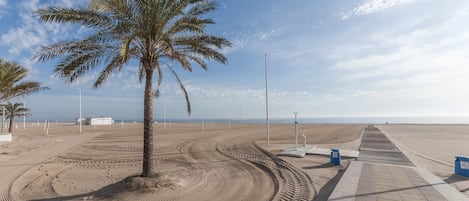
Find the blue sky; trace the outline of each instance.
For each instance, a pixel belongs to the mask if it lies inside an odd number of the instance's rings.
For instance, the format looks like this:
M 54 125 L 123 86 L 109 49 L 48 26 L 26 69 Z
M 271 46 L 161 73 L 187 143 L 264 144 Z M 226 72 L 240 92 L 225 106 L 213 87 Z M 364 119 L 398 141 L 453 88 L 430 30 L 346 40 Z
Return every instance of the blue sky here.
M 270 113 L 273 118 L 292 117 L 295 110 L 302 117 L 403 116 L 467 116 L 469 110 L 469 0 L 355 0 L 341 1 L 320 0 L 316 1 L 306 0 L 287 1 L 283 0 L 219 0 L 219 10 L 211 14 L 217 24 L 208 28 L 208 32 L 225 37 L 233 43 L 232 47 L 221 50 L 229 59 L 228 65 L 210 63 L 208 72 L 197 68 L 193 73 L 179 72 L 190 94 L 193 111 L 192 118 L 263 118 L 265 113 L 264 92 L 264 52 L 274 52 L 268 56 Z M 84 36 L 85 28 L 40 23 L 31 11 L 46 6 L 85 6 L 88 1 L 58 0 L 0 0 L 0 46 L 0 58 L 16 61 L 30 69 L 29 79 L 41 82 L 52 90 L 12 101 L 26 101 L 26 105 L 32 109 L 32 120 L 71 120 L 78 115 L 78 89 L 82 88 L 84 116 L 111 116 L 117 119 L 141 119 L 143 115 L 143 87 L 138 83 L 135 65 L 130 64 L 120 72 L 113 75 L 104 86 L 97 90 L 90 87 L 97 74 L 92 73 L 84 77 L 77 83 L 70 86 L 50 74 L 55 62 L 37 64 L 31 58 L 40 47 L 49 43 Z M 155 100 L 155 117 L 161 118 L 165 107 L 167 118 L 188 118 L 185 108 L 184 98 L 170 74 L 166 74 L 161 98 Z

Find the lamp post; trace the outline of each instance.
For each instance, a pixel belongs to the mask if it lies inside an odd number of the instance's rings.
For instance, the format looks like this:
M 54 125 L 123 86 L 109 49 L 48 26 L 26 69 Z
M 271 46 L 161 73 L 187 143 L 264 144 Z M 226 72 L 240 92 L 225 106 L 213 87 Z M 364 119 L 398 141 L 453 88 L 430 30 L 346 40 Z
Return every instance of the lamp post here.
M 268 100 L 268 82 L 267 65 L 267 55 L 272 54 L 272 52 L 268 53 L 265 53 L 264 55 L 265 79 L 265 94 L 266 112 L 266 123 L 267 141 L 267 148 L 269 151 L 270 147 L 270 134 L 269 121 L 269 117 Z

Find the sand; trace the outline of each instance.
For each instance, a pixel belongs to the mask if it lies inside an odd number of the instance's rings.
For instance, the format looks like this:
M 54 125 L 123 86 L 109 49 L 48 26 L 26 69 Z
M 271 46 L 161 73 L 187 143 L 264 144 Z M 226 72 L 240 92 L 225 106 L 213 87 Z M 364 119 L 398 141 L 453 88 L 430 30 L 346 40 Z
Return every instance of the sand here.
M 294 146 L 294 125 L 271 124 L 271 134 L 269 152 L 267 148 L 265 126 L 253 124 L 205 124 L 204 130 L 200 124 L 168 124 L 165 129 L 162 124 L 155 125 L 155 164 L 157 176 L 150 180 L 141 180 L 133 176 L 140 174 L 143 124 L 131 124 L 107 126 L 84 126 L 84 134 L 78 134 L 78 126 L 69 124 L 51 124 L 49 135 L 45 136 L 42 126 L 29 127 L 25 130 L 21 129 L 14 130 L 14 142 L 9 144 L 0 144 L 0 171 L 2 175 L 0 182 L 0 200 L 196 200 L 326 200 L 345 169 L 352 159 L 344 159 L 341 166 L 333 166 L 329 164 L 329 156 L 309 155 L 303 158 L 278 157 L 274 155 L 285 148 Z M 459 154 L 468 155 L 467 144 L 469 136 L 469 126 L 447 125 L 443 126 L 431 125 L 384 125 L 380 127 L 404 152 L 417 166 L 425 167 L 467 195 L 469 184 L 467 178 L 454 175 L 452 167 L 454 156 Z M 307 144 L 323 148 L 338 147 L 342 149 L 359 150 L 362 129 L 367 125 L 300 125 L 299 133 L 307 135 Z
M 408 157 L 416 166 L 425 168 L 469 197 L 469 178 L 454 174 L 454 161 L 456 155 L 462 155 L 469 156 L 469 125 L 386 125 L 378 126 Z
M 155 131 L 155 161 L 157 176 L 149 182 L 132 177 L 139 174 L 141 170 L 142 131 L 144 127 L 140 124 L 131 124 L 107 126 L 85 126 L 83 134 L 79 134 L 77 126 L 69 124 L 52 124 L 48 136 L 44 136 L 43 127 L 37 126 L 14 130 L 14 143 L 0 145 L 0 172 L 8 175 L 0 180 L 0 200 L 274 200 L 285 199 L 289 200 L 314 199 L 321 200 L 327 198 L 348 162 L 344 159 L 344 165 L 336 167 L 329 165 L 329 158 L 325 156 L 308 156 L 302 159 L 275 156 L 267 152 L 265 126 L 253 124 L 206 124 L 203 130 L 200 124 L 171 124 L 164 128 L 162 124 L 157 124 Z M 363 125 L 300 125 L 300 134 L 306 134 L 308 143 L 323 147 L 339 147 L 358 150 L 360 137 Z M 293 125 L 276 125 L 271 125 L 271 153 L 279 152 L 281 147 L 293 146 Z

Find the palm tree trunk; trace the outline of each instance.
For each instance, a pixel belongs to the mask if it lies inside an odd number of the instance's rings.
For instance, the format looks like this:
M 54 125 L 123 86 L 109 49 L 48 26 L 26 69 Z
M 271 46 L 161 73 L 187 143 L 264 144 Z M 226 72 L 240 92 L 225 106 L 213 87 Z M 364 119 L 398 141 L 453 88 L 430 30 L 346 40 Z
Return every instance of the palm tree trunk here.
M 10 117 L 9 129 L 9 133 L 12 133 L 13 121 L 13 117 Z
M 154 123 L 153 114 L 153 93 L 152 84 L 153 70 L 146 70 L 145 74 L 146 74 L 145 86 L 144 97 L 144 143 L 143 156 L 142 177 L 146 177 L 150 176 L 153 172 L 153 121 Z

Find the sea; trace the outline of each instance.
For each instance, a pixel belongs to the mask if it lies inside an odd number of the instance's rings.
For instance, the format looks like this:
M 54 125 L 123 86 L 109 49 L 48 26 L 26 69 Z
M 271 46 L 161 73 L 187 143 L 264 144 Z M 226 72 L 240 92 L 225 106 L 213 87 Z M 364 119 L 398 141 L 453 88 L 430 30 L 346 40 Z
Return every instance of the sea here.
M 449 116 L 441 117 L 431 117 L 425 116 L 427 117 L 319 117 L 299 118 L 298 117 L 296 121 L 299 123 L 308 124 L 387 124 L 455 124 L 469 124 L 469 116 L 465 117 L 460 116 L 456 117 L 447 117 Z M 267 122 L 265 118 L 252 118 L 250 119 L 166 119 L 167 123 L 228 123 L 237 124 L 235 123 L 250 124 L 259 124 Z M 270 124 L 286 124 L 295 122 L 294 118 L 270 118 L 269 121 Z M 157 119 L 154 121 L 161 123 L 166 121 L 163 119 Z M 117 123 L 121 121 L 116 120 Z M 141 120 L 135 122 L 142 122 Z
M 302 117 L 297 118 L 297 123 L 310 124 L 387 124 L 460 124 L 469 124 L 469 116 L 459 116 L 455 117 L 443 116 L 437 116 L 431 117 L 427 116 L 423 117 L 398 117 L 394 116 L 392 117 L 306 117 L 308 118 Z M 266 123 L 266 118 L 242 118 L 244 119 L 235 118 L 231 119 L 227 118 L 209 118 L 205 119 L 197 118 L 171 118 L 163 119 L 159 118 L 154 121 L 160 123 L 166 122 L 167 123 L 205 123 L 246 124 L 261 124 Z M 269 124 L 287 124 L 294 123 L 296 119 L 292 118 L 269 118 Z M 142 123 L 144 119 L 124 119 L 114 118 L 115 123 Z M 46 121 L 46 119 L 29 119 L 26 122 L 38 123 L 42 123 Z M 47 119 L 48 122 L 75 122 L 72 120 L 55 120 Z M 18 119 L 17 122 L 19 122 L 23 119 Z

